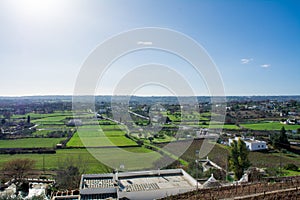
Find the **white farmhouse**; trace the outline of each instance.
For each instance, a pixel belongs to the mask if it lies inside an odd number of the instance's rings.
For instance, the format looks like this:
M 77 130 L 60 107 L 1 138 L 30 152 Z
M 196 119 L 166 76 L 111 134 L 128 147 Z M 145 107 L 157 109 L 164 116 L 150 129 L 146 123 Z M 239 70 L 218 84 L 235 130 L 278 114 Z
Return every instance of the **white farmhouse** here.
M 263 150 L 267 149 L 267 143 L 265 141 L 255 140 L 253 136 L 253 138 L 247 138 L 241 137 L 243 138 L 237 137 L 233 138 L 235 139 L 229 139 L 229 144 L 230 146 L 233 141 L 234 140 L 238 141 L 238 139 L 240 139 L 244 141 L 248 150 L 252 151 L 256 151 Z

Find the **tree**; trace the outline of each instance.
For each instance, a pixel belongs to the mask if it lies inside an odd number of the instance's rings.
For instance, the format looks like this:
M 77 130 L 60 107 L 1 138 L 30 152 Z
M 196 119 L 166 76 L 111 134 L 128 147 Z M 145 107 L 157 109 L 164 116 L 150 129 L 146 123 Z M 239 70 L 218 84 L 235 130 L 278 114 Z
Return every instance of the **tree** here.
M 289 147 L 289 143 L 285 128 L 283 127 L 282 127 L 279 134 L 278 133 L 272 134 L 270 140 L 271 138 L 271 142 L 274 148 L 280 148 Z
M 81 175 L 79 168 L 76 166 L 70 165 L 65 168 L 57 172 L 57 179 L 56 177 L 57 183 L 60 189 L 74 189 L 78 187 L 80 179 L 80 175 Z
M 28 115 L 27 118 L 27 123 L 30 124 L 31 120 L 30 115 Z
M 172 123 L 172 121 L 167 115 L 166 120 L 165 124 L 166 123 L 169 124 L 167 123 Z
M 240 179 L 243 175 L 244 171 L 245 170 L 250 166 L 250 162 L 248 158 L 248 151 L 245 143 L 243 140 L 239 139 L 238 141 L 234 140 L 233 141 L 231 145 L 230 153 L 229 158 L 229 163 L 230 167 L 233 171 L 236 179 Z
M 263 176 L 263 175 L 257 168 L 253 167 L 251 168 L 250 168 L 246 171 L 248 171 L 248 181 L 251 182 L 256 182 L 261 181 L 261 180 Z
M 7 161 L 9 162 L 5 163 L 2 169 L 3 174 L 5 178 L 11 179 L 20 180 L 26 177 L 29 173 L 29 172 L 33 170 L 35 163 L 35 161 L 30 159 L 14 159 L 16 160 Z
M 220 169 L 212 168 L 209 169 L 209 170 L 205 172 L 205 176 L 208 177 L 210 177 L 212 173 L 214 175 L 214 179 L 215 178 L 218 180 L 225 180 L 226 178 L 226 172 Z
M 139 138 L 143 137 L 142 136 L 142 133 L 141 132 L 138 134 Z
M 10 120 L 10 119 L 12 115 L 12 113 L 8 111 L 7 111 L 3 113 L 4 118 Z
M 299 167 L 296 165 L 292 163 L 290 163 L 286 165 L 285 164 L 284 169 L 288 170 L 297 171 L 298 171 Z
M 280 131 L 279 138 L 279 142 L 282 144 L 288 144 L 289 146 L 289 143 L 285 128 L 283 126 Z
M 86 167 L 86 162 L 84 161 L 79 157 L 78 160 L 70 159 L 66 159 L 63 163 L 62 161 L 58 167 L 58 168 L 56 180 L 57 185 L 59 189 L 75 189 L 79 187 L 80 180 L 81 174 L 85 173 Z
M 150 142 L 151 143 L 152 143 L 154 139 L 151 135 L 151 137 L 148 137 L 148 139 Z

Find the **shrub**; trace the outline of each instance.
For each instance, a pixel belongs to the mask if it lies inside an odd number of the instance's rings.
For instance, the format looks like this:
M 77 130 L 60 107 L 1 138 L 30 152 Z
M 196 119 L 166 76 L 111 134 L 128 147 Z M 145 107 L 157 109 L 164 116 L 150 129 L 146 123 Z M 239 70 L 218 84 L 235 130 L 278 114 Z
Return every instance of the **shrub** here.
M 286 165 L 285 164 L 284 169 L 288 170 L 297 171 L 298 171 L 298 166 L 294 165 L 296 164 L 290 163 Z

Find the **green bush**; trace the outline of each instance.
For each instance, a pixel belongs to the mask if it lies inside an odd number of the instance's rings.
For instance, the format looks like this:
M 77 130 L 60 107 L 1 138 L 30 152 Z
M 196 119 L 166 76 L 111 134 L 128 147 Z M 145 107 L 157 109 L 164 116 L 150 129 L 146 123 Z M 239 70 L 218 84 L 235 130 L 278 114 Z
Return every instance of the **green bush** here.
M 297 171 L 298 171 L 298 166 L 294 165 L 296 164 L 290 163 L 286 165 L 285 164 L 284 169 L 288 170 Z

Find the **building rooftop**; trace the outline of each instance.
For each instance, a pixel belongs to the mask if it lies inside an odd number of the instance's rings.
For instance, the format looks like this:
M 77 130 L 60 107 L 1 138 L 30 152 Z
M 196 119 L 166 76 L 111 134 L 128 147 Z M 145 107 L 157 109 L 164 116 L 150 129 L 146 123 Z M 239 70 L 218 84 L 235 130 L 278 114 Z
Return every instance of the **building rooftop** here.
M 85 199 L 94 198 L 101 199 L 102 197 L 109 198 L 107 197 L 116 198 L 122 198 L 127 197 L 130 199 L 138 194 L 147 193 L 149 196 L 149 198 L 143 197 L 145 199 L 153 199 L 159 197 L 163 197 L 167 194 L 177 194 L 181 192 L 188 191 L 195 189 L 197 183 L 195 179 L 194 179 L 182 169 L 171 169 L 167 170 L 138 171 L 130 172 L 126 172 L 103 174 L 96 174 L 82 175 L 80 186 L 80 193 L 81 199 Z
M 247 140 L 243 140 L 246 142 L 251 143 L 267 143 L 264 141 L 254 140 L 250 139 L 245 139 Z
M 126 192 L 137 191 L 157 190 L 162 189 L 168 189 L 177 187 L 181 187 L 181 188 L 185 187 L 187 188 L 195 186 L 193 185 L 186 179 L 181 175 L 183 174 L 178 174 L 176 175 L 168 176 L 162 175 L 158 175 L 151 177 L 130 177 L 128 178 L 124 177 L 124 179 L 120 177 L 120 182 L 121 190 L 125 190 Z

